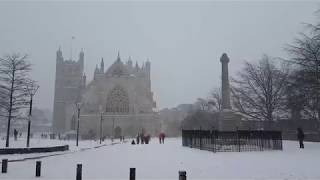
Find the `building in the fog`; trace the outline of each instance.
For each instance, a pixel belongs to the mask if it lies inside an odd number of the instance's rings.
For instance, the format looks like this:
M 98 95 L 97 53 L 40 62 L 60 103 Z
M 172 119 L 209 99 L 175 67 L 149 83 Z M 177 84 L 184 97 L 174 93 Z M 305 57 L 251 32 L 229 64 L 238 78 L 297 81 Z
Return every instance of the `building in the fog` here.
M 100 136 L 100 126 L 101 124 L 103 136 L 117 136 L 121 135 L 130 136 L 136 135 L 139 132 L 144 131 L 152 135 L 158 133 L 160 127 L 158 113 L 154 111 L 156 104 L 153 98 L 153 93 L 151 90 L 151 80 L 150 76 L 151 70 L 151 63 L 148 61 L 140 66 L 136 62 L 134 65 L 130 57 L 126 62 L 122 61 L 119 54 L 113 64 L 105 71 L 104 68 L 104 61 L 102 58 L 100 65 L 95 68 L 93 80 L 86 84 L 86 77 L 84 73 L 84 51 L 80 52 L 79 61 L 64 60 L 60 48 L 57 52 L 56 67 L 55 93 L 54 100 L 53 128 L 54 132 L 61 133 L 76 129 L 77 123 L 77 116 L 76 103 L 81 101 L 80 118 L 80 133 L 83 138 L 94 138 Z

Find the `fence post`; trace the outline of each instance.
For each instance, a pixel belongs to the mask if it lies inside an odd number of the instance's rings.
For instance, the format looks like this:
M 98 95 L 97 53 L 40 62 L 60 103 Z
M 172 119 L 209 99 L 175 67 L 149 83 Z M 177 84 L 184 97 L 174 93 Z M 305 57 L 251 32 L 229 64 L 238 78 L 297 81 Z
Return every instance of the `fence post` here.
M 2 173 L 7 173 L 8 159 L 2 159 Z
M 41 161 L 36 161 L 36 177 L 40 177 L 41 175 Z
M 237 139 L 238 149 L 239 153 L 241 150 L 240 143 L 240 139 L 238 127 L 236 127 L 237 135 Z
M 136 170 L 135 168 L 130 168 L 129 180 L 135 180 L 135 176 L 136 172 L 135 174 Z
M 186 171 L 179 171 L 179 180 L 186 180 L 187 179 L 186 175 Z
M 258 138 L 259 142 L 260 151 L 263 151 L 263 144 L 262 131 L 259 131 L 259 140 Z
M 213 152 L 216 152 L 216 138 L 215 140 L 216 136 L 216 131 L 213 131 Z
M 76 175 L 76 180 L 82 180 L 82 164 L 77 164 Z
M 199 141 L 200 151 L 202 148 L 202 138 L 201 127 L 200 125 L 199 134 Z

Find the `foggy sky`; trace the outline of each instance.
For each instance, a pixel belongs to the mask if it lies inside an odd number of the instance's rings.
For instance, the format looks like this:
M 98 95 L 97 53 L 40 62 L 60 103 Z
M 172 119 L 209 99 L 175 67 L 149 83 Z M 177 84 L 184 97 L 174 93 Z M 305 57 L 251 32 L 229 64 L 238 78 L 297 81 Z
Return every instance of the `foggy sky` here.
M 71 59 L 71 36 L 75 37 L 72 50 L 74 59 L 78 57 L 79 50 L 84 47 L 85 59 L 85 72 L 87 76 L 87 83 L 92 80 L 94 68 L 103 56 L 106 70 L 115 60 L 119 49 L 121 58 L 125 62 L 130 55 L 133 61 L 141 63 L 149 58 L 151 62 L 152 87 L 159 109 L 166 107 L 172 107 L 182 103 L 192 103 L 199 97 L 207 97 L 210 90 L 220 86 L 220 64 L 219 59 L 222 53 L 226 52 L 230 58 L 229 68 L 232 75 L 239 71 L 244 60 L 251 61 L 256 61 L 264 54 L 277 57 L 287 57 L 283 49 L 287 43 L 291 43 L 303 28 L 302 22 L 316 22 L 315 12 L 319 7 L 319 2 L 312 2 L 148 2 L 52 2 L 0 2 L 0 55 L 14 52 L 27 53 L 33 66 L 32 77 L 39 82 L 40 86 L 34 101 L 38 107 L 52 109 L 53 105 L 55 69 L 55 54 L 60 45 L 65 59 Z

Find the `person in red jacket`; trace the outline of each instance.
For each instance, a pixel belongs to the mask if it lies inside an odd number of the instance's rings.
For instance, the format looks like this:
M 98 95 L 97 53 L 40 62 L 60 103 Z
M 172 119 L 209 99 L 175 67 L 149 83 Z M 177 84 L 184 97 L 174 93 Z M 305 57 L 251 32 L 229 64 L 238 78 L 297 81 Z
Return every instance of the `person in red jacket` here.
M 159 142 L 160 144 L 164 144 L 165 135 L 162 131 L 159 135 Z

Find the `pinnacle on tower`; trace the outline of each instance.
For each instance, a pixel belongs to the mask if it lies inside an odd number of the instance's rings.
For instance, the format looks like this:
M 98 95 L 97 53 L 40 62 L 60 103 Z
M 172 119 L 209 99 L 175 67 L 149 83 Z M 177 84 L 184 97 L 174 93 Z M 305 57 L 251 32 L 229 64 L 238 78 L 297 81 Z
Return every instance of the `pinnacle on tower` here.
M 84 59 L 84 52 L 82 47 L 81 50 L 79 54 L 79 59 L 82 60 Z
M 61 53 L 62 51 L 61 52 L 61 47 L 60 45 L 57 51 L 57 53 Z
M 59 61 L 63 61 L 62 51 L 61 50 L 61 46 L 59 46 L 59 48 L 56 53 L 56 60 Z
M 127 63 L 129 67 L 132 67 L 132 60 L 130 55 L 127 62 Z
M 118 51 L 117 61 L 118 61 L 122 60 L 120 58 L 120 52 Z
M 82 86 L 85 87 L 86 85 L 86 74 L 84 73 L 82 77 Z
M 102 57 L 100 65 L 100 69 L 101 73 L 104 73 L 104 62 L 103 57 Z

